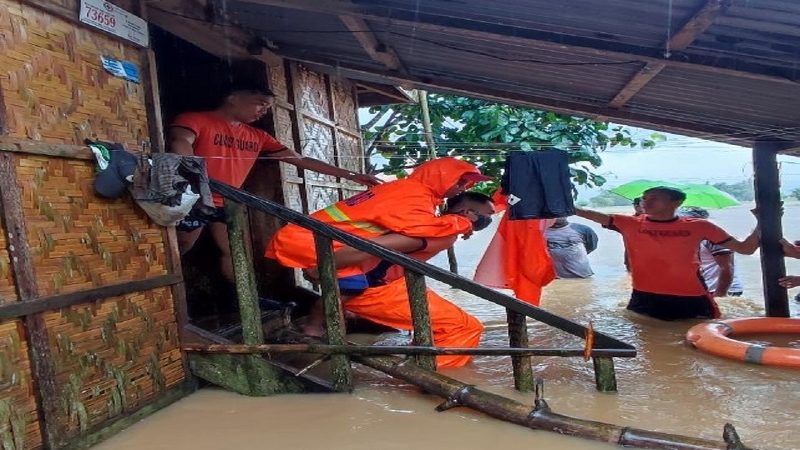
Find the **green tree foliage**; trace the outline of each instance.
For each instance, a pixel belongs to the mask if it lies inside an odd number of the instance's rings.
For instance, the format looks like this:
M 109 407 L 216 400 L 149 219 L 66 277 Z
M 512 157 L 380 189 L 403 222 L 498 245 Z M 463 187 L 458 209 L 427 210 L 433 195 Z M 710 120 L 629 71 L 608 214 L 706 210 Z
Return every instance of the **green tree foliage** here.
M 794 198 L 798 200 L 800 200 L 800 188 L 796 188 L 792 190 L 789 195 Z
M 722 182 L 713 184 L 714 187 L 729 194 L 739 201 L 753 201 L 755 197 L 754 187 L 752 180 L 744 180 L 740 182 L 728 184 Z
M 659 140 L 664 140 L 663 135 L 655 134 L 637 143 L 626 128 L 592 120 L 539 110 L 456 96 L 431 94 L 428 98 L 433 136 L 436 143 L 436 156 L 459 156 L 479 166 L 484 174 L 499 178 L 505 159 L 505 153 L 512 151 L 531 151 L 548 148 L 558 148 L 569 152 L 573 180 L 576 185 L 601 186 L 606 180 L 594 171 L 602 164 L 600 152 L 612 146 L 653 148 Z M 369 110 L 376 115 L 362 127 L 367 156 L 381 155 L 389 160 L 384 168 L 368 167 L 373 172 L 383 172 L 403 177 L 406 170 L 430 159 L 430 151 L 425 142 L 419 104 L 378 106 Z M 485 190 L 493 190 L 491 186 L 485 186 Z

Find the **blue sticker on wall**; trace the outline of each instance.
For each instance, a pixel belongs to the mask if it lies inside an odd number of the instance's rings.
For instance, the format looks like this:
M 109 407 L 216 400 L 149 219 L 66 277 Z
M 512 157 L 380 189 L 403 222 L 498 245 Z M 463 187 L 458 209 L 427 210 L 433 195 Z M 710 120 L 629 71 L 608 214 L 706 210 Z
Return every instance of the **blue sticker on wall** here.
M 113 75 L 135 83 L 140 83 L 140 75 L 139 68 L 134 64 L 128 61 L 121 61 L 113 58 L 101 56 L 101 61 L 104 69 Z

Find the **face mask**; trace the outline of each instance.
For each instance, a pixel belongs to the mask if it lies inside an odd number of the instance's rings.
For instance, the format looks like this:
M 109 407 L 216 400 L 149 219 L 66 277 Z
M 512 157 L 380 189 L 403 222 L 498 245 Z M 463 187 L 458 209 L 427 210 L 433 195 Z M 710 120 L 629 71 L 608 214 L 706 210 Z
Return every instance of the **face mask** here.
M 491 216 L 483 215 L 478 215 L 478 217 L 472 224 L 474 231 L 480 231 L 488 227 L 492 222 Z

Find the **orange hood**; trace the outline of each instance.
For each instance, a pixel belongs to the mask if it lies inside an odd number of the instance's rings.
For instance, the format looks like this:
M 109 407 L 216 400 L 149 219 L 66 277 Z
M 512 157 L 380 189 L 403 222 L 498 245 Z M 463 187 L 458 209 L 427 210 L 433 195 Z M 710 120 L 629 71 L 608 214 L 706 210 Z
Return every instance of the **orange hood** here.
M 471 164 L 454 158 L 447 157 L 433 160 L 426 162 L 414 169 L 408 179 L 417 181 L 430 189 L 439 198 L 444 198 L 444 194 L 451 188 L 458 183 L 460 179 L 464 174 L 471 173 L 481 174 L 479 170 Z

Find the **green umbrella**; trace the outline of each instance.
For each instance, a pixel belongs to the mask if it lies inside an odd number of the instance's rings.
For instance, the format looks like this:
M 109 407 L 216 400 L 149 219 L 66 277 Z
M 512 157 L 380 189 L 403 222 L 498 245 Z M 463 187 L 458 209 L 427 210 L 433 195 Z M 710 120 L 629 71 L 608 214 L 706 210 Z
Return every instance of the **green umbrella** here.
M 609 191 L 631 200 L 641 196 L 643 192 L 654 187 L 662 186 L 674 188 L 678 189 L 686 193 L 687 197 L 682 206 L 692 206 L 712 209 L 716 209 L 734 206 L 740 204 L 737 200 L 727 193 L 718 189 L 713 186 L 704 184 L 682 184 L 671 182 L 652 180 L 635 180 L 616 187 Z
M 686 184 L 680 189 L 686 193 L 687 197 L 682 206 L 691 206 L 712 209 L 719 209 L 739 205 L 739 202 L 729 194 L 711 185 L 703 184 Z
M 664 181 L 640 179 L 619 185 L 609 191 L 630 200 L 641 197 L 644 191 L 652 188 L 662 186 L 680 189 L 683 187 L 678 184 Z

